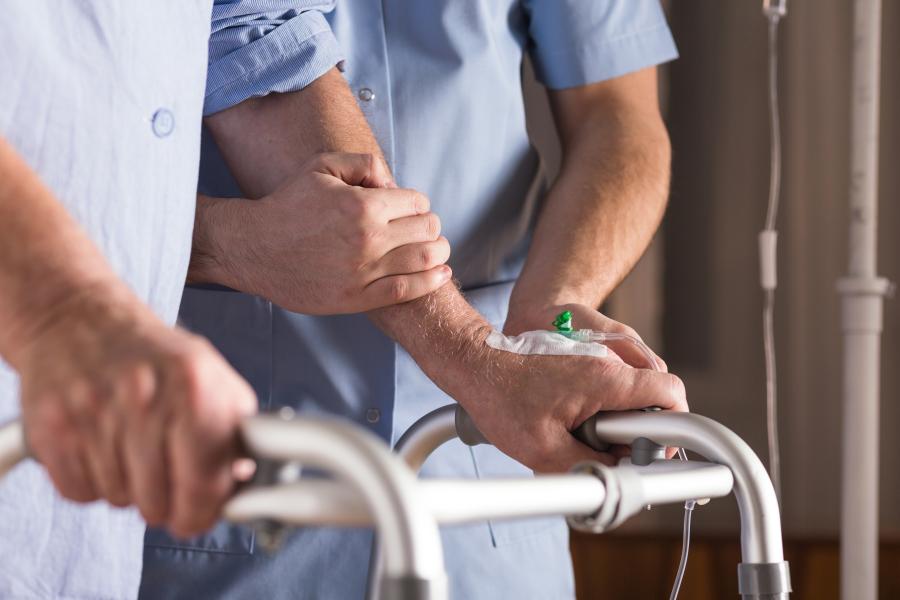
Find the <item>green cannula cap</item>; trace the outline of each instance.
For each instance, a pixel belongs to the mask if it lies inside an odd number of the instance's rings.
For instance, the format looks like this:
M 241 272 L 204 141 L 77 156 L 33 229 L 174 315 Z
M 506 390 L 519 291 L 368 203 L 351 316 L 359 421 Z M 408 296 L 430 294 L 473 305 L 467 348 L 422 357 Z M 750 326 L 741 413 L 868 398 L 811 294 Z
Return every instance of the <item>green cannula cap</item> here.
M 572 321 L 572 313 L 567 310 L 557 315 L 552 324 L 558 332 L 573 332 Z

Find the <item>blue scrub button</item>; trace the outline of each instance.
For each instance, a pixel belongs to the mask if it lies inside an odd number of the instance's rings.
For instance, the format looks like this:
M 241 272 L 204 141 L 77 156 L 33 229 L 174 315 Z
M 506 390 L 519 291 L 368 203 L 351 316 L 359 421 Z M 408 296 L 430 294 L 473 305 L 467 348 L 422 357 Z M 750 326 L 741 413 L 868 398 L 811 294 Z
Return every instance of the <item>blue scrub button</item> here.
M 175 119 L 173 113 L 169 110 L 165 108 L 159 108 L 154 114 L 152 118 L 152 128 L 154 133 L 157 137 L 162 138 L 169 136 L 173 131 L 175 127 Z
M 380 421 L 380 411 L 376 408 L 371 408 L 366 411 L 366 420 L 370 423 L 374 424 Z
M 374 100 L 375 94 L 373 90 L 369 88 L 363 88 L 358 91 L 358 96 L 362 101 L 367 102 Z

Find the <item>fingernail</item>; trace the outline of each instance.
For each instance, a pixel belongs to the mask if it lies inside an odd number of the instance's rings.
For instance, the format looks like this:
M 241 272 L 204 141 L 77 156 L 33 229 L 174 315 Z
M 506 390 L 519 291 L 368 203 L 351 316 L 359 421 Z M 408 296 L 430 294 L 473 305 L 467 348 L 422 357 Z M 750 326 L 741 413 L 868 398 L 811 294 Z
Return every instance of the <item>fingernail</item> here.
M 450 279 L 452 275 L 452 271 L 449 266 L 445 265 L 439 266 L 440 272 L 440 278 L 442 281 L 446 281 Z

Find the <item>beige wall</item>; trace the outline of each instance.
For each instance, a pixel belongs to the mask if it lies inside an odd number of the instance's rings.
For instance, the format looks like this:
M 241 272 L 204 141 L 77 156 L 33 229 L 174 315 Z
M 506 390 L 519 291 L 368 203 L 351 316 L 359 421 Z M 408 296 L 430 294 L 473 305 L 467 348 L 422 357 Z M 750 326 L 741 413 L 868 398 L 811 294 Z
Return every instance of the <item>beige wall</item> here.
M 709 360 L 679 360 L 678 356 L 664 356 L 686 381 L 692 408 L 732 426 L 765 458 L 765 412 L 756 236 L 763 222 L 768 183 L 768 143 L 765 66 L 765 24 L 756 1 L 673 0 L 669 17 L 683 57 L 665 73 L 668 91 L 667 111 L 675 151 L 672 198 L 665 233 L 668 243 L 658 242 L 608 304 L 611 315 L 633 324 L 660 348 L 684 346 L 663 338 L 664 321 L 703 325 L 694 329 Z M 836 534 L 839 510 L 840 444 L 840 364 L 839 306 L 833 282 L 844 271 L 849 148 L 848 90 L 852 4 L 843 0 L 795 0 L 782 27 L 782 99 L 785 161 L 782 209 L 779 219 L 779 279 L 777 323 L 785 525 L 790 534 L 819 536 Z M 900 3 L 885 2 L 881 184 L 880 272 L 894 281 L 900 280 L 900 112 L 900 73 L 894 57 L 900 56 Z M 900 538 L 900 317 L 896 302 L 888 301 L 884 345 L 881 523 L 885 535 Z M 551 166 L 559 160 L 542 93 L 525 75 L 534 135 Z M 715 502 L 697 514 L 696 527 L 709 532 L 733 530 L 737 522 L 734 508 L 728 500 Z M 677 510 L 658 509 L 631 524 L 632 529 L 680 528 Z M 666 286 L 709 310 L 692 310 L 690 304 L 665 305 Z

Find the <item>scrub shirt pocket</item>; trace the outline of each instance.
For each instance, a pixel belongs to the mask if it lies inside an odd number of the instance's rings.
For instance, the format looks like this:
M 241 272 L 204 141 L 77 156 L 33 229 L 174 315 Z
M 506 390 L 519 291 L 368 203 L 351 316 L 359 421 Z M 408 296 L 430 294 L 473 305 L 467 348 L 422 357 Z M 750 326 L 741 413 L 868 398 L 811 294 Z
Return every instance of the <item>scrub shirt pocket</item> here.
M 185 289 L 179 315 L 179 323 L 190 331 L 206 337 L 252 387 L 258 398 L 261 410 L 265 410 L 270 403 L 271 374 L 272 316 L 271 304 L 263 299 L 216 286 L 190 286 Z M 254 533 L 248 528 L 221 522 L 206 534 L 185 540 L 176 539 L 162 529 L 148 528 L 145 537 L 145 547 L 248 555 L 253 553 Z

